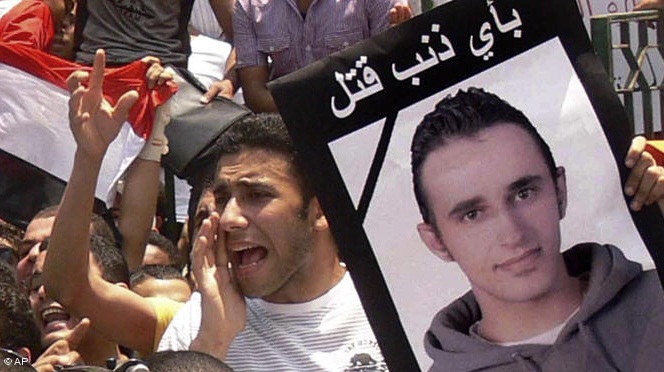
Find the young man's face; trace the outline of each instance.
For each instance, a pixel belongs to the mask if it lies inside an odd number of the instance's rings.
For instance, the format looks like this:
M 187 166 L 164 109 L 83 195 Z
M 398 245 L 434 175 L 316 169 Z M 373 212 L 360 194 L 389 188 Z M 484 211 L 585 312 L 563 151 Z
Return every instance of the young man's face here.
M 226 245 L 235 278 L 245 296 L 258 297 L 281 303 L 280 293 L 288 292 L 290 287 L 310 285 L 310 272 L 315 265 L 310 262 L 313 245 L 313 225 L 316 218 L 314 208 L 305 208 L 301 189 L 292 172 L 289 158 L 282 153 L 244 147 L 240 152 L 221 156 L 220 167 L 214 189 L 216 206 L 220 216 L 220 226 L 226 233 Z M 314 203 L 307 201 L 307 207 L 311 207 Z
M 41 332 L 42 336 L 42 346 L 47 347 L 57 341 L 66 337 L 73 329 L 77 324 L 79 320 L 71 315 L 58 303 L 49 298 L 45 293 L 42 278 L 43 267 L 47 252 L 47 250 L 39 253 L 30 282 L 30 291 L 29 298 L 36 320 L 37 325 Z
M 27 283 L 33 271 L 33 267 L 39 253 L 39 244 L 50 237 L 55 218 L 56 217 L 48 217 L 46 218 L 38 218 L 31 221 L 27 227 L 23 239 L 19 245 L 19 261 L 17 265 L 17 272 L 18 280 L 22 283 Z
M 479 301 L 483 299 L 506 302 L 522 302 L 541 298 L 554 290 L 560 276 L 566 273 L 560 250 L 560 237 L 559 220 L 564 216 L 566 188 L 563 168 L 559 168 L 559 176 L 553 180 L 544 159 L 535 142 L 526 131 L 512 124 L 500 124 L 481 131 L 476 137 L 452 139 L 446 144 L 430 153 L 422 167 L 422 182 L 429 208 L 433 213 L 435 226 L 420 223 L 418 230 L 422 239 L 434 253 L 445 260 L 456 261 L 469 279 L 474 293 Z

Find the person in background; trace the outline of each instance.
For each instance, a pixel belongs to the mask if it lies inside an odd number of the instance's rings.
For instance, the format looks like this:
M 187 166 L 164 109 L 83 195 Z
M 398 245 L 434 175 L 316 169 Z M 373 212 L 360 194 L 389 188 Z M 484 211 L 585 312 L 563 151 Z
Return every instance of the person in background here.
M 173 266 L 165 265 L 144 265 L 132 272 L 130 276 L 130 289 L 143 297 L 162 297 L 169 298 L 175 301 L 184 303 L 188 301 L 192 293 L 192 289 L 186 277 L 184 277 L 179 269 Z
M 406 0 L 329 0 L 279 1 L 237 0 L 235 6 L 232 19 L 233 31 L 233 42 L 237 52 L 236 68 L 247 106 L 254 112 L 277 112 L 277 107 L 267 87 L 267 82 L 301 68 L 313 62 L 386 30 L 392 24 L 398 24 L 413 16 Z
M 57 55 L 63 58 L 70 59 L 72 55 L 71 43 L 73 30 L 71 21 L 75 2 L 71 0 L 23 0 L 11 9 L 0 18 L 0 41 L 25 45 Z
M 91 72 L 77 71 L 68 78 L 68 85 L 72 93 L 70 101 L 70 126 L 77 145 L 72 173 L 58 209 L 44 266 L 43 283 L 48 296 L 59 303 L 74 317 L 90 319 L 93 329 L 105 335 L 109 340 L 134 350 L 145 356 L 153 351 L 167 325 L 180 307 L 180 303 L 164 298 L 144 298 L 125 287 L 113 284 L 94 274 L 94 265 L 88 254 L 90 243 L 87 222 L 92 214 L 95 188 L 102 161 L 109 145 L 117 135 L 137 97 L 136 91 L 125 92 L 113 107 L 103 97 L 102 92 L 105 55 L 103 50 L 98 50 Z M 144 177 L 126 178 L 120 214 L 119 228 L 123 238 L 123 254 L 128 262 L 142 262 L 147 239 L 155 212 L 159 166 L 159 162 L 166 142 L 163 136 L 167 116 L 159 114 L 157 109 L 155 128 L 139 155 L 139 163 L 132 163 L 130 171 Z M 149 166 L 149 175 L 138 169 Z

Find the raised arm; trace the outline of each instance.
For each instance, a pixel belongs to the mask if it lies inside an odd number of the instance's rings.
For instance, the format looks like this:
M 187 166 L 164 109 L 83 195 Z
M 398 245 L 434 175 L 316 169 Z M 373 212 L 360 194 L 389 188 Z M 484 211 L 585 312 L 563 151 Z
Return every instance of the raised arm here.
M 170 120 L 170 107 L 168 102 L 158 108 L 155 114 L 154 126 L 150 137 L 141 152 L 128 169 L 120 209 L 120 216 L 118 226 L 123 239 L 123 253 L 130 271 L 137 268 L 141 265 L 156 209 L 159 187 L 160 163 L 163 149 L 167 142 L 164 132 L 166 126 Z M 146 77 L 148 79 L 150 88 L 172 79 L 172 72 L 166 71 L 155 57 L 145 57 L 142 62 L 150 64 Z
M 156 315 L 151 305 L 144 299 L 125 288 L 105 281 L 90 268 L 89 249 L 90 242 L 89 231 L 95 187 L 102 161 L 109 145 L 117 135 L 138 95 L 135 91 L 125 93 L 113 108 L 103 97 L 102 89 L 105 59 L 104 51 L 99 50 L 96 55 L 91 73 L 77 71 L 68 78 L 68 86 L 72 93 L 69 104 L 70 127 L 77 145 L 72 173 L 62 198 L 55 221 L 43 273 L 45 289 L 49 296 L 60 303 L 71 313 L 80 318 L 86 317 L 90 319 L 93 327 L 115 342 L 137 350 L 142 353 L 149 353 L 152 349 L 156 324 Z M 88 88 L 82 84 L 87 81 Z

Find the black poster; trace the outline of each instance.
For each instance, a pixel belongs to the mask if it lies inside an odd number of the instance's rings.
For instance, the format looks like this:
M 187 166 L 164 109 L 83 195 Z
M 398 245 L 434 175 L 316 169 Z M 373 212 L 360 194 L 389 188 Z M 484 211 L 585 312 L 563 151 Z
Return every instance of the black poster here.
M 422 221 L 413 192 L 410 164 L 410 147 L 415 127 L 437 102 L 460 89 L 479 87 L 496 94 L 526 114 L 552 149 L 555 161 L 567 169 L 568 211 L 561 223 L 563 250 L 586 240 L 620 246 L 627 257 L 648 267 L 659 266 L 656 250 L 649 256 L 648 249 L 664 242 L 661 216 L 656 207 L 630 215 L 620 186 L 628 173 L 622 161 L 631 140 L 626 115 L 590 45 L 575 1 L 467 0 L 449 2 L 386 32 L 271 83 L 270 88 L 316 187 L 321 202 L 391 371 L 426 370 L 432 363 L 424 351 L 423 338 L 434 314 L 470 288 L 466 278 L 456 264 L 443 262 L 424 246 L 415 227 Z

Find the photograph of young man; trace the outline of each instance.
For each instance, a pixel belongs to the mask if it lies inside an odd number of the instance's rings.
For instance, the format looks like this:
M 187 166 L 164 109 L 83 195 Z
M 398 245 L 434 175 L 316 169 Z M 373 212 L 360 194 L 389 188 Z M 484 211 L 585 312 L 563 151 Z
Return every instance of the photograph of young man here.
M 423 220 L 417 227 L 421 239 L 434 254 L 444 260 L 456 262 L 468 278 L 472 290 L 441 310 L 434 318 L 425 338 L 425 349 L 434 362 L 431 371 L 513 370 L 520 367 L 548 371 L 653 370 L 661 358 L 657 345 L 662 327 L 663 294 L 656 272 L 643 272 L 640 264 L 627 260 L 617 247 L 592 243 L 578 244 L 561 254 L 560 220 L 566 215 L 567 191 L 564 168 L 556 166 L 550 149 L 524 114 L 495 95 L 475 87 L 439 101 L 434 111 L 426 115 L 416 130 L 411 147 L 414 190 Z M 637 210 L 656 201 L 662 207 L 663 170 L 644 149 L 645 139 L 638 138 L 633 141 L 625 163 L 633 169 L 624 191 L 633 198 L 631 208 Z

